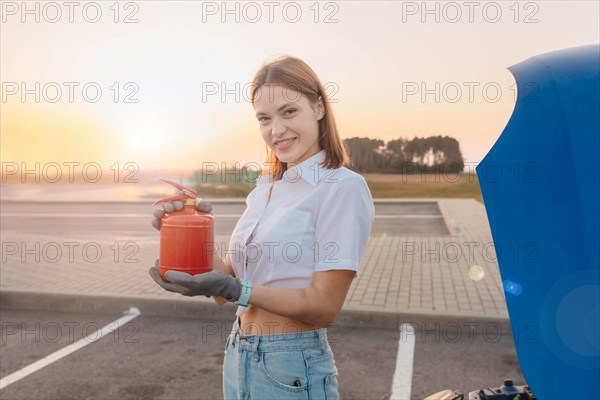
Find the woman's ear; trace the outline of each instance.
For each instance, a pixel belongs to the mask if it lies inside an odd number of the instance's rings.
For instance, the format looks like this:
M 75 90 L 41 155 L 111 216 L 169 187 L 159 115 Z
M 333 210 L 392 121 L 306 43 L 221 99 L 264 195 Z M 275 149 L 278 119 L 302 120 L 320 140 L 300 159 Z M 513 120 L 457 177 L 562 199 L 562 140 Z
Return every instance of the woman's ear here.
M 316 106 L 317 110 L 318 120 L 320 120 L 324 117 L 325 113 L 325 107 L 323 103 L 322 98 L 320 95 Z

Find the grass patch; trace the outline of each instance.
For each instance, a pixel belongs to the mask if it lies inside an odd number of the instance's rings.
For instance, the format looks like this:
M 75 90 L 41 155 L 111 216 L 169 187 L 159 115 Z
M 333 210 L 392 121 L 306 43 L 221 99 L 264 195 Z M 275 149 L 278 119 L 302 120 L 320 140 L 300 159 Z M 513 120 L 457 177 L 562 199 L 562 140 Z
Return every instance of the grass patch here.
M 200 197 L 213 198 L 220 198 L 239 197 L 243 198 L 247 197 L 249 193 L 253 190 L 253 187 L 246 184 L 236 183 L 228 183 L 226 184 L 197 184 L 194 189 L 198 191 Z
M 459 178 L 453 175 L 427 174 L 402 175 L 400 174 L 375 174 L 368 173 L 362 174 L 366 180 L 373 197 L 376 198 L 414 198 L 433 197 L 448 198 L 473 198 L 483 203 L 481 192 L 476 174 L 462 174 Z
M 374 198 L 421 198 L 425 197 L 436 198 L 473 198 L 482 203 L 482 196 L 476 174 L 462 174 L 459 178 L 452 175 L 445 176 L 438 174 L 417 174 L 411 175 L 364 173 L 364 177 Z M 195 188 L 201 197 L 214 198 L 224 197 L 245 198 L 253 189 L 253 185 L 228 181 L 227 183 L 209 183 L 197 184 Z

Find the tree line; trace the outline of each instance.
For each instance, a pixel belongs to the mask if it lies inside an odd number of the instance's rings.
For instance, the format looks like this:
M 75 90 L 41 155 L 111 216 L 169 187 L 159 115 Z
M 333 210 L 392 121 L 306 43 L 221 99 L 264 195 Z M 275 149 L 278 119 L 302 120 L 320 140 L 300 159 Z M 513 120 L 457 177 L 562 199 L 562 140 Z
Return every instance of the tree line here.
M 402 138 L 391 140 L 386 143 L 382 140 L 365 137 L 355 137 L 344 140 L 353 163 L 349 168 L 356 172 L 391 173 L 410 173 L 433 172 L 444 170 L 462 171 L 464 167 L 464 161 L 457 140 L 450 136 L 434 136 L 409 139 Z

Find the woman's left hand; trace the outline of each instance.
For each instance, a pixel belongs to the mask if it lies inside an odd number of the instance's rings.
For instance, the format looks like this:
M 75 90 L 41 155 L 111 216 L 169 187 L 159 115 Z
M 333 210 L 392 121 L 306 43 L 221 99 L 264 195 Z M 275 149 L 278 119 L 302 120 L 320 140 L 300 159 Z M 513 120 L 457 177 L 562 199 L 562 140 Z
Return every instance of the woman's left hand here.
M 218 296 L 226 299 L 230 302 L 234 302 L 238 300 L 242 290 L 241 284 L 238 279 L 221 271 L 215 270 L 205 273 L 194 275 L 172 270 L 165 273 L 166 282 L 160 275 L 158 265 L 149 269 L 150 275 L 157 284 L 168 291 L 179 293 L 185 296 L 194 296 L 203 295 L 208 298 L 212 296 Z

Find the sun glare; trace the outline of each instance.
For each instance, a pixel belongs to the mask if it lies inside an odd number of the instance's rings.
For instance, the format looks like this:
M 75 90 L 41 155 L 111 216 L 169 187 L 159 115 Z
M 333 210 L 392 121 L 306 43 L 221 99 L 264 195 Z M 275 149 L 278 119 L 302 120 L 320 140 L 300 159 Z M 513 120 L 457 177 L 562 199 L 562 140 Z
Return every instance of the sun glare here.
M 130 137 L 129 144 L 134 152 L 143 154 L 154 153 L 158 152 L 164 143 L 164 137 L 165 133 L 160 124 L 154 121 L 143 121 L 132 126 L 132 128 L 128 129 L 126 133 Z

